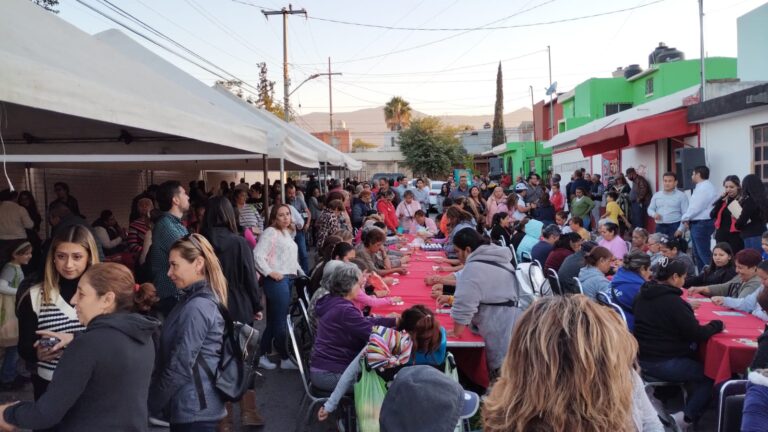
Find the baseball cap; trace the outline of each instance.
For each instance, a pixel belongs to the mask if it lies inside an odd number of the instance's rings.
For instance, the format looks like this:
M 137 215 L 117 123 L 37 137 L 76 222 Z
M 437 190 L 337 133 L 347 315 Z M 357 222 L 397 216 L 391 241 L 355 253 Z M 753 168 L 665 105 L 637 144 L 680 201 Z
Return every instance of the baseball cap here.
M 515 190 L 516 192 L 523 191 L 527 190 L 527 186 L 523 183 L 519 183 L 515 186 Z
M 460 419 L 472 417 L 479 408 L 479 396 L 473 392 L 465 391 L 460 384 L 432 366 L 418 365 L 403 368 L 395 377 L 382 404 L 379 421 L 382 432 L 453 431 Z

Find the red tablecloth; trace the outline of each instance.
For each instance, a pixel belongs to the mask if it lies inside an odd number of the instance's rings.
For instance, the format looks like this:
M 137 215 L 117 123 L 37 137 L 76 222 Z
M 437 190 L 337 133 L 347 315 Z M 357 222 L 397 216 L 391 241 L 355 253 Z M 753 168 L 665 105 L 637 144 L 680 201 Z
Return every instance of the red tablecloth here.
M 430 297 L 431 287 L 425 284 L 424 279 L 429 275 L 438 274 L 433 270 L 433 266 L 442 265 L 439 260 L 429 257 L 445 257 L 444 252 L 425 252 L 417 249 L 413 254 L 407 266 L 408 271 L 407 275 L 391 275 L 400 281 L 391 287 L 391 295 L 402 297 L 403 305 L 390 305 L 373 308 L 372 312 L 381 315 L 393 312 L 401 313 L 405 309 L 417 304 L 422 304 L 436 311 L 436 301 Z M 454 355 L 460 370 L 475 383 L 488 388 L 489 382 L 487 365 L 483 339 L 478 335 L 466 330 L 460 338 L 449 337 L 447 344 L 449 349 Z M 453 323 L 449 314 L 436 314 L 441 325 L 448 330 L 453 329 Z
M 765 322 L 750 314 L 732 310 L 712 304 L 709 300 L 699 296 L 689 300 L 700 301 L 700 306 L 694 313 L 701 324 L 705 324 L 713 320 L 721 320 L 724 324 L 725 330 L 709 339 L 700 349 L 700 354 L 704 362 L 704 373 L 718 384 L 730 379 L 734 373 L 744 373 L 754 357 L 757 347 L 756 338 L 762 334 L 765 328 Z M 717 312 L 738 312 L 740 316 L 720 316 Z

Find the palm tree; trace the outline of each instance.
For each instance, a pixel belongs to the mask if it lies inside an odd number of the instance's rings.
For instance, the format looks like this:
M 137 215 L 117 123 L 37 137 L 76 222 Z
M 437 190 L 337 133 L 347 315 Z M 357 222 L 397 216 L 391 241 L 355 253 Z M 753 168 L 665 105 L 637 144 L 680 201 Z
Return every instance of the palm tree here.
M 410 104 L 401 97 L 395 95 L 384 107 L 385 120 L 387 125 L 391 131 L 399 131 L 409 126 L 411 119 L 411 109 Z

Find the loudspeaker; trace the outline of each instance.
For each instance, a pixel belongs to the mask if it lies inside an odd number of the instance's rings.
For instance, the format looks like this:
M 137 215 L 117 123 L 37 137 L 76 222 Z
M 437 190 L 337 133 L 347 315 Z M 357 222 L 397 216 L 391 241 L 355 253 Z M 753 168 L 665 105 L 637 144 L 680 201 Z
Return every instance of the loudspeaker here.
M 674 150 L 675 166 L 675 171 L 678 177 L 678 186 L 683 189 L 693 189 L 695 186 L 691 178 L 694 168 L 698 166 L 702 166 L 706 165 L 705 158 L 705 150 L 702 148 L 680 148 Z

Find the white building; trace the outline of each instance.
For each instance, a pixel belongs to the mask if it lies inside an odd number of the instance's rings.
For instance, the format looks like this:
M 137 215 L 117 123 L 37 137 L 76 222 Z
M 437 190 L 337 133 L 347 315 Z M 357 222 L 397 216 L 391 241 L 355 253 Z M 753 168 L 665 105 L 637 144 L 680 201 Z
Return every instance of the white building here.
M 462 145 L 468 154 L 480 154 L 492 150 L 492 128 L 485 128 L 480 130 L 471 130 L 462 132 L 459 137 Z M 524 122 L 518 127 L 504 128 L 505 142 L 518 142 L 533 141 L 533 125 L 529 122 Z
M 718 94 L 709 94 L 705 102 L 690 107 L 688 120 L 700 124 L 700 144 L 705 150 L 706 160 L 711 172 L 711 177 L 716 184 L 728 175 L 737 175 L 741 177 L 749 173 L 757 174 L 764 182 L 768 182 L 768 83 L 768 57 L 765 50 L 768 45 L 768 3 L 738 18 L 738 76 L 741 81 L 738 85 Z

